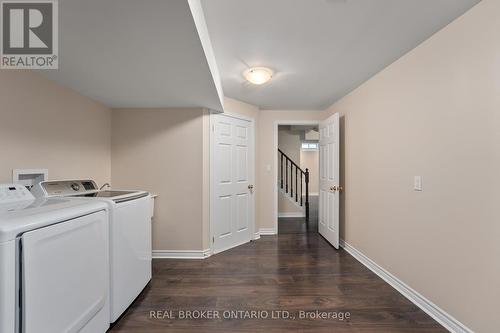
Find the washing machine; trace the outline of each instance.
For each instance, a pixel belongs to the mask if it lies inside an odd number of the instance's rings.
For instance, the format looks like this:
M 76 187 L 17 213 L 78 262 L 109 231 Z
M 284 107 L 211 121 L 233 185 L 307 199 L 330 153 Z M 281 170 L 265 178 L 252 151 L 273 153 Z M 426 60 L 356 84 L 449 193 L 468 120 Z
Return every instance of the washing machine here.
M 110 323 L 115 322 L 132 303 L 150 281 L 152 276 L 151 211 L 152 199 L 150 194 L 146 191 L 128 190 L 99 189 L 95 181 L 91 180 L 62 180 L 58 181 L 45 181 L 35 185 L 31 192 L 37 197 L 46 198 L 62 198 L 103 202 L 107 204 L 109 209 L 110 261 Z
M 0 333 L 55 333 L 72 332 L 99 333 L 106 332 L 109 327 L 109 228 L 108 205 L 98 201 L 36 198 L 23 186 L 16 184 L 2 184 L 0 191 Z

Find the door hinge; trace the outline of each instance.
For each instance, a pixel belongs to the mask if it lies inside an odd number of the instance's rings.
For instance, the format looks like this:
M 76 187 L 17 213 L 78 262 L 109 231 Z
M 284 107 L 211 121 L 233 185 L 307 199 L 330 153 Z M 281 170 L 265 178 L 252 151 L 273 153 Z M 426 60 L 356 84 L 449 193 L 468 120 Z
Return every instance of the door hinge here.
M 215 241 L 215 237 L 213 235 L 212 239 L 212 243 L 216 242 Z

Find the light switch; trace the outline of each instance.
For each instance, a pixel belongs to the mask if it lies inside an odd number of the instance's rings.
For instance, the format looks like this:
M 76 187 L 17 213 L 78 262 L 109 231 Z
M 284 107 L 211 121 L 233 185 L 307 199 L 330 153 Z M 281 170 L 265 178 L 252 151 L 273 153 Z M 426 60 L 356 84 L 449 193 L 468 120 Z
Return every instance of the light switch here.
M 415 176 L 414 179 L 414 190 L 417 191 L 422 191 L 422 176 Z

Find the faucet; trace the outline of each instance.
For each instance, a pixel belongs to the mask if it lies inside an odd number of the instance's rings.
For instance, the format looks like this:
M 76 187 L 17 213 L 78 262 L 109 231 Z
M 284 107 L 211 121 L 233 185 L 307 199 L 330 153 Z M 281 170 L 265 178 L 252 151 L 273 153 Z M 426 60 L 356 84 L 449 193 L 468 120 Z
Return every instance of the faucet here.
M 100 190 L 102 190 L 106 187 L 110 188 L 112 186 L 108 183 L 106 183 L 102 185 L 99 189 Z

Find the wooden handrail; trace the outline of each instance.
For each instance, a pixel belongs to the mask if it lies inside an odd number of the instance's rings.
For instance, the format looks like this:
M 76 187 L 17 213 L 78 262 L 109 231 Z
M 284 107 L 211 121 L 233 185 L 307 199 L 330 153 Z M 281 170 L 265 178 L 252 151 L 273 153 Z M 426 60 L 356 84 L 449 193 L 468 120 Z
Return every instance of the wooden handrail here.
M 288 160 L 299 170 L 303 173 L 304 173 L 306 172 L 299 167 L 301 166 L 299 166 L 289 157 L 282 151 L 278 148 L 278 152 L 282 155 Z

